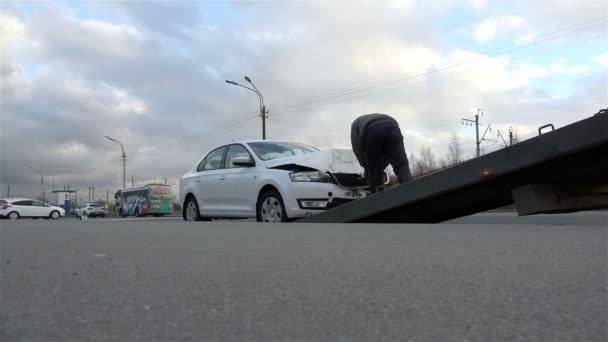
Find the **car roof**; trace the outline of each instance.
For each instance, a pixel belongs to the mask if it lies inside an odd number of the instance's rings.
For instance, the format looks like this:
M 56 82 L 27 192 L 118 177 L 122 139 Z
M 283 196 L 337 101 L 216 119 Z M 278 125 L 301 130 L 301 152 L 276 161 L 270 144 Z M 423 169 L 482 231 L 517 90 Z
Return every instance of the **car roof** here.
M 310 145 L 305 143 L 292 141 L 280 140 L 264 140 L 256 139 L 258 140 L 253 139 L 255 140 L 243 140 L 235 142 L 229 144 L 225 144 L 228 145 L 238 143 L 246 143 L 265 142 L 284 143 L 294 143 L 299 144 Z
M 27 198 L 0 198 L 0 200 L 3 200 L 9 202 L 21 201 L 25 200 L 38 201 L 38 200 Z

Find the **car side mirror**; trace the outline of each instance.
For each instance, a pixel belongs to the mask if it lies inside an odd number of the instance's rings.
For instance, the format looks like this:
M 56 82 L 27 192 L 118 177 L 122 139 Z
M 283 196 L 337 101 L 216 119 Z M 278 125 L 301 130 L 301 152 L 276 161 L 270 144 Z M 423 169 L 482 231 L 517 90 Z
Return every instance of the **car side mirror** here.
M 240 156 L 233 159 L 232 164 L 236 166 L 247 167 L 253 167 L 255 166 L 255 162 L 253 161 L 251 157 L 244 156 Z

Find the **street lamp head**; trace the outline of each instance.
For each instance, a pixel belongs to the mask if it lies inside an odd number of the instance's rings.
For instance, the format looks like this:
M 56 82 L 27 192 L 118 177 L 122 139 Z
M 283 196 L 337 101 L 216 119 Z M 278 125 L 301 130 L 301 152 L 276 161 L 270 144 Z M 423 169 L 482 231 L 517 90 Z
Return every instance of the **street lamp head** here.
M 225 80 L 225 82 L 230 84 L 237 85 L 237 83 L 233 81 L 227 80 Z
M 251 79 L 247 76 L 244 77 L 244 78 L 247 82 L 251 83 Z

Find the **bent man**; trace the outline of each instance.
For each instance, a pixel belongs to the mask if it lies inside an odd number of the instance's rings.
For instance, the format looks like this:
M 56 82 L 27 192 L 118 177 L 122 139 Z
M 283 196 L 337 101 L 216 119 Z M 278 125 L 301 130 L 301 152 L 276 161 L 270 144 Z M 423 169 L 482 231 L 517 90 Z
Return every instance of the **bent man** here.
M 351 130 L 351 142 L 352 148 L 360 164 L 365 170 L 368 184 L 372 193 L 377 192 L 380 185 L 382 185 L 382 178 L 384 169 L 390 164 L 398 177 L 400 184 L 410 181 L 412 178 L 407 157 L 403 143 L 403 138 L 398 124 L 395 119 L 385 114 L 376 114 L 362 115 L 352 123 Z

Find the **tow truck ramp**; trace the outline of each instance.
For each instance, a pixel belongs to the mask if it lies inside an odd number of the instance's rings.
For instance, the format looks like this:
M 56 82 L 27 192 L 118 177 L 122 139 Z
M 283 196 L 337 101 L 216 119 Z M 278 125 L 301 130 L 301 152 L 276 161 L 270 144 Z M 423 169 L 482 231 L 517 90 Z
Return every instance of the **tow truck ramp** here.
M 345 223 L 350 222 L 373 223 L 435 223 L 497 208 L 514 203 L 519 215 L 527 215 L 545 213 L 560 213 L 604 208 L 608 208 L 608 113 L 604 109 L 594 116 L 546 133 L 545 128 L 554 128 L 550 124 L 540 128 L 538 136 L 494 152 L 416 179 L 412 181 L 303 219 L 297 222 L 310 223 Z

